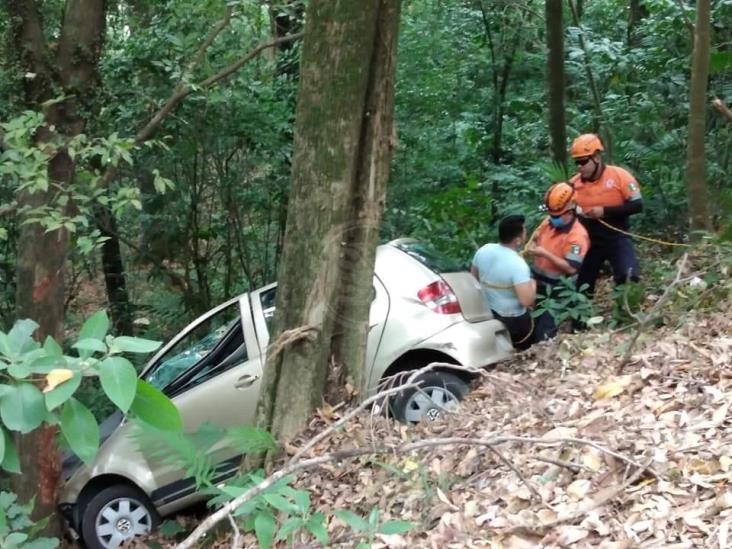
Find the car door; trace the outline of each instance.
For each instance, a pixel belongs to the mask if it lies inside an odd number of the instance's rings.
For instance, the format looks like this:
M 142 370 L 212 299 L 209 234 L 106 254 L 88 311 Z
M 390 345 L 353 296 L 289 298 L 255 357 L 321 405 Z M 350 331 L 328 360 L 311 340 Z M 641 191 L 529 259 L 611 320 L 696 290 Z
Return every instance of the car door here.
M 367 373 L 370 372 L 375 361 L 389 310 L 390 302 L 387 290 L 378 276 L 374 276 L 372 289 L 365 364 Z M 262 355 L 266 354 L 266 349 L 269 342 L 269 332 L 271 328 L 271 322 L 275 309 L 275 300 L 276 284 L 271 284 L 250 294 L 252 311 L 255 326 Z M 368 376 L 364 376 L 365 381 L 368 381 Z
M 220 306 L 193 322 L 159 353 L 144 374 L 146 380 L 171 398 L 180 412 L 186 432 L 193 432 L 205 423 L 223 427 L 253 424 L 262 373 L 262 362 L 251 324 L 251 315 L 248 298 L 243 296 Z M 191 489 L 186 482 L 181 482 L 182 472 L 174 465 L 148 460 L 157 488 L 153 501 L 168 501 Z M 235 451 L 220 442 L 210 449 L 213 463 L 220 463 L 235 457 Z M 231 459 L 232 467 L 238 465 L 236 459 Z

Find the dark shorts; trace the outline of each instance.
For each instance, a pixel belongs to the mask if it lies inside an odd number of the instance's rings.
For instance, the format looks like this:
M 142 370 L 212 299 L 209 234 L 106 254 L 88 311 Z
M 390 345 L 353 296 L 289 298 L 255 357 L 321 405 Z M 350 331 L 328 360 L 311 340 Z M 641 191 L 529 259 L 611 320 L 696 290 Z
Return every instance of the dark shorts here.
M 606 260 L 610 263 L 616 284 L 621 284 L 628 281 L 638 282 L 640 275 L 640 270 L 632 240 L 628 237 L 623 236 L 605 240 L 599 239 L 593 240 L 586 256 L 579 271 L 577 279 L 577 287 L 582 288 L 586 283 L 588 293 L 593 294 L 596 281 L 602 265 Z

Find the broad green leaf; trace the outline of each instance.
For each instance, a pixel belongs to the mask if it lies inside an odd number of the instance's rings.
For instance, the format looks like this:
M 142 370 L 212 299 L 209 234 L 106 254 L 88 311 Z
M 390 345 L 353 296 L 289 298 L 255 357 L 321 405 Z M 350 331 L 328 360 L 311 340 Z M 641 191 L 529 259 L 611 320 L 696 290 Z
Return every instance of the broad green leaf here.
M 379 508 L 375 506 L 371 509 L 369 514 L 368 521 L 371 531 L 375 530 L 378 523 L 379 517 Z
M 103 341 L 97 339 L 89 338 L 81 339 L 73 345 L 73 348 L 80 350 L 87 351 L 105 353 L 107 352 L 107 347 Z
M 7 516 L 5 510 L 5 508 L 0 508 L 0 539 L 4 537 L 8 533 Z
M 18 474 L 21 472 L 19 461 L 14 442 L 9 433 L 3 430 L 4 440 L 4 446 L 5 450 L 4 455 L 4 459 L 0 465 L 6 472 Z
M 180 523 L 175 520 L 166 520 L 158 529 L 159 534 L 168 537 L 172 537 L 180 533 L 185 531 L 185 529 Z
M 379 533 L 387 535 L 401 534 L 405 533 L 414 528 L 414 525 L 407 521 L 397 520 L 389 520 L 380 525 L 378 529 Z
M 4 384 L 0 384 L 0 398 L 1 398 L 5 395 L 14 391 L 15 387 L 10 385 Z
M 305 526 L 308 531 L 310 531 L 323 546 L 327 546 L 329 543 L 329 537 L 327 529 L 325 526 L 325 516 L 320 512 L 315 512 L 307 522 Z
M 39 426 L 43 421 L 47 412 L 43 396 L 39 389 L 30 383 L 21 383 L 16 386 L 0 400 L 0 416 L 8 429 L 18 431 L 25 434 Z
M 79 340 L 90 339 L 103 340 L 109 328 L 109 320 L 105 310 L 100 310 L 89 317 L 83 325 L 79 333 Z
M 94 459 L 99 446 L 99 427 L 93 415 L 89 409 L 80 402 L 72 397 L 65 404 L 61 414 L 61 430 L 73 452 L 86 463 L 90 464 Z
M 338 510 L 334 512 L 337 517 L 347 524 L 350 528 L 358 532 L 367 532 L 369 529 L 369 525 L 367 521 L 358 515 L 348 510 Z
M 260 548 L 267 549 L 271 547 L 274 535 L 275 525 L 275 520 L 273 515 L 268 512 L 261 512 L 257 514 L 254 522 L 255 532 Z
M 5 547 L 8 549 L 14 548 L 23 543 L 28 539 L 28 535 L 24 533 L 20 532 L 11 532 L 5 539 L 3 545 Z
M 137 387 L 135 397 L 130 408 L 133 413 L 143 421 L 159 429 L 171 431 L 178 431 L 182 430 L 182 421 L 179 412 L 173 403 L 164 394 L 141 379 L 137 379 Z
M 126 336 L 121 336 L 113 339 L 113 346 L 123 352 L 142 353 L 149 353 L 154 351 L 160 347 L 161 342 L 141 338 L 137 338 Z
M 126 413 L 129 409 L 135 397 L 135 393 L 137 388 L 137 374 L 135 368 L 127 359 L 120 357 L 109 357 L 102 361 L 99 370 L 99 375 L 101 384 L 104 391 L 112 402 L 121 410 Z
M 67 360 L 62 356 L 42 356 L 31 361 L 28 366 L 31 372 L 31 373 L 42 374 L 46 374 L 55 369 L 62 369 L 67 367 Z
M 36 322 L 28 319 L 23 320 L 17 320 L 8 335 L 8 339 L 12 350 L 16 353 L 20 353 L 29 350 L 38 344 L 32 339 L 32 335 L 39 326 Z
M 60 384 L 50 391 L 44 394 L 46 406 L 46 409 L 50 411 L 53 410 L 65 402 L 73 395 L 80 385 L 82 378 L 81 374 L 78 372 L 74 372 L 72 377 L 68 380 Z
M 7 370 L 9 375 L 17 379 L 24 379 L 28 377 L 31 372 L 30 368 L 26 364 L 22 363 L 13 363 L 8 366 Z
M 55 340 L 51 337 L 47 336 L 45 342 L 44 340 L 43 348 L 48 356 L 61 357 L 63 356 L 63 350 Z

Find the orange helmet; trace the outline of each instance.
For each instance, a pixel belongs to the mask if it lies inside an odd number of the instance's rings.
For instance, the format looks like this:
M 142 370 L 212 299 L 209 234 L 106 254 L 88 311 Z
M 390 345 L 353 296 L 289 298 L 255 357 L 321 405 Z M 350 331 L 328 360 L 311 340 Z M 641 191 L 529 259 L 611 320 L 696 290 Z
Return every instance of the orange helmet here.
M 586 157 L 591 155 L 598 151 L 604 151 L 604 148 L 600 139 L 596 134 L 584 134 L 577 137 L 573 142 L 570 150 L 570 154 L 573 158 Z
M 561 182 L 552 185 L 546 192 L 544 198 L 544 202 L 550 215 L 556 216 L 561 215 L 576 207 L 575 194 L 574 188 L 569 184 L 565 182 Z

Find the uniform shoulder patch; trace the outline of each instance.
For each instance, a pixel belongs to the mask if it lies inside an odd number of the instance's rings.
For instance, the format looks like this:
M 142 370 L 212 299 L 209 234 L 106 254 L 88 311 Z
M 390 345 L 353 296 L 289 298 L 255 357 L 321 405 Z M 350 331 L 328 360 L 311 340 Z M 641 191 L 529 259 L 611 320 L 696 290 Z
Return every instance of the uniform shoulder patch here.
M 632 181 L 628 184 L 628 187 L 631 192 L 635 192 L 638 190 L 638 186 L 636 182 Z
M 572 244 L 570 249 L 571 253 L 575 255 L 579 255 L 581 252 L 581 246 L 578 244 Z

